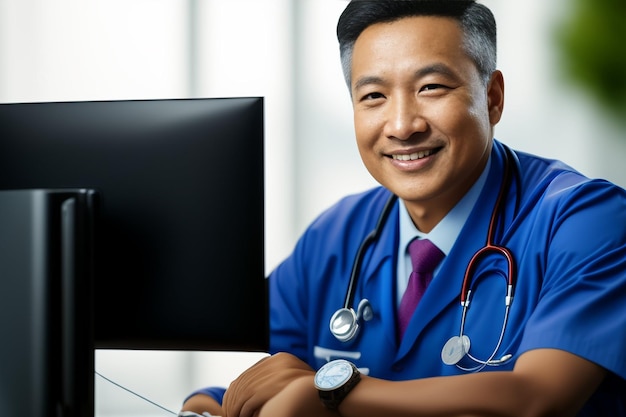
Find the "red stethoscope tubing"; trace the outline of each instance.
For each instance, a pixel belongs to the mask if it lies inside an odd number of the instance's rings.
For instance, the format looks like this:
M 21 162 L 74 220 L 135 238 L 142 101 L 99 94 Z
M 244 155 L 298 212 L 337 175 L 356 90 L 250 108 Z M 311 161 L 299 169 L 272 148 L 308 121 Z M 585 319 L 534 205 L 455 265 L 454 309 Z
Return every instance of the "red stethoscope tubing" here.
M 480 260 L 488 255 L 493 253 L 502 255 L 507 261 L 508 266 L 507 281 L 507 295 L 504 303 L 509 306 L 513 298 L 517 277 L 516 265 L 512 252 L 507 248 L 494 243 L 495 232 L 498 214 L 503 212 L 503 206 L 506 192 L 509 188 L 512 180 L 512 168 L 510 160 L 511 156 L 507 154 L 505 160 L 505 175 L 500 187 L 498 196 L 491 215 L 486 245 L 477 251 L 470 260 L 466 269 L 463 281 L 460 297 L 460 301 L 462 306 L 466 307 L 469 302 L 470 287 L 475 270 Z

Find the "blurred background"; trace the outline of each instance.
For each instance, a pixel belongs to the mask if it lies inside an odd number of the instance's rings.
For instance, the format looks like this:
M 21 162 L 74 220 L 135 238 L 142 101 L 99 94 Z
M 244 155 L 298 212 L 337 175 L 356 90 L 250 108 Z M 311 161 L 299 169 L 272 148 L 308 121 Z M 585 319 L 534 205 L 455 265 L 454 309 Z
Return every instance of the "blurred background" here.
M 351 107 L 339 64 L 335 27 L 346 0 L 0 0 L 0 102 L 103 100 L 202 97 L 258 96 L 266 97 L 266 261 L 267 273 L 288 254 L 300 234 L 311 220 L 341 196 L 375 186 L 362 165 L 353 138 Z M 622 0 L 526 0 L 522 2 L 484 0 L 497 17 L 499 40 L 499 66 L 506 79 L 506 103 L 504 116 L 496 131 L 496 137 L 514 148 L 563 160 L 589 176 L 604 178 L 626 187 L 626 136 L 626 86 L 625 4 Z M 226 385 L 242 370 L 265 355 L 259 353 L 237 352 L 96 351 L 96 368 L 103 375 L 175 412 L 187 393 L 204 385 Z M 96 377 L 96 417 L 163 416 L 172 415 L 100 378 Z

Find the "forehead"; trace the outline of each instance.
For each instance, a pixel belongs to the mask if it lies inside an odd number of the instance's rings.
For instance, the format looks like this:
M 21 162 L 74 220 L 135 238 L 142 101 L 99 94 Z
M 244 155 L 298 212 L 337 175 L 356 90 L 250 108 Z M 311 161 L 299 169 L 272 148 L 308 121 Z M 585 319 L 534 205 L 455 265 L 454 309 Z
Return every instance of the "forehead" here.
M 460 62 L 469 60 L 463 45 L 463 33 L 457 21 L 451 18 L 428 16 L 414 16 L 394 21 L 374 24 L 366 28 L 357 39 L 354 46 L 352 61 L 353 81 L 355 72 L 373 67 L 395 69 L 400 69 L 404 65 L 431 65 L 436 62 L 441 62 L 453 66 L 459 65 Z

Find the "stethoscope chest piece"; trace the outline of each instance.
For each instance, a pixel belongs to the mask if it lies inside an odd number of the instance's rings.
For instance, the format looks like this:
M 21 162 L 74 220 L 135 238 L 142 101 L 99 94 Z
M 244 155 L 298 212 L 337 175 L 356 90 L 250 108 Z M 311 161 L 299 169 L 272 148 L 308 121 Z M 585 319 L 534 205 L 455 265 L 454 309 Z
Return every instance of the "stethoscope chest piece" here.
M 359 304 L 356 312 L 351 308 L 344 307 L 336 311 L 331 318 L 329 326 L 332 333 L 340 342 L 346 342 L 354 338 L 358 333 L 360 326 L 359 322 L 362 318 L 365 321 L 370 321 L 373 317 L 373 311 L 371 305 L 367 299 L 363 299 Z
M 469 352 L 471 343 L 469 337 L 465 335 L 460 336 L 454 336 L 449 339 L 446 343 L 442 349 L 441 354 L 441 358 L 444 364 L 449 365 L 455 365 L 460 362 L 463 357 Z
M 353 338 L 357 332 L 359 326 L 354 309 L 343 308 L 336 311 L 331 318 L 330 323 L 330 327 L 331 331 L 339 341 L 344 342 Z

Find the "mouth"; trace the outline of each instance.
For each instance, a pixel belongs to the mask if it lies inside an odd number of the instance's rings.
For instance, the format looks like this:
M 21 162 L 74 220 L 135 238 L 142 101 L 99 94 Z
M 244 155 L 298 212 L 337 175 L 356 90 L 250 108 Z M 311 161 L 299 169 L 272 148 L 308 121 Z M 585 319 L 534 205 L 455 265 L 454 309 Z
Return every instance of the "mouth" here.
M 411 161 L 425 158 L 432 155 L 436 154 L 442 148 L 436 148 L 432 149 L 420 151 L 409 154 L 395 154 L 389 155 L 392 159 L 400 161 Z

